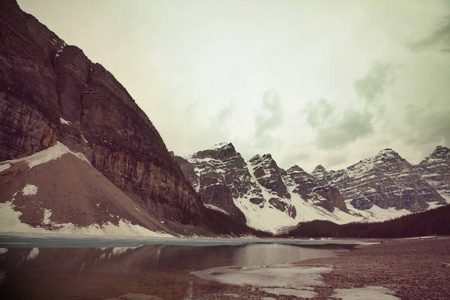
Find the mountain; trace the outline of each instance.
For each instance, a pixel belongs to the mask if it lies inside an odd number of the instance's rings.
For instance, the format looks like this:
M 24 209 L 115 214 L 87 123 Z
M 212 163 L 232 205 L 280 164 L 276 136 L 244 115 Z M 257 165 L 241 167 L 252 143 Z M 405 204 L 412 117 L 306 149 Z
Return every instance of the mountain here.
M 422 175 L 423 179 L 433 186 L 448 203 L 450 203 L 450 149 L 442 146 L 438 146 L 432 154 L 424 159 L 422 162 L 420 162 L 417 168 Z
M 392 149 L 384 149 L 375 156 L 370 158 L 365 159 L 343 170 L 327 172 L 323 169 L 315 175 L 321 178 L 321 182 L 329 184 L 339 189 L 345 199 L 355 208 L 361 210 L 368 210 L 374 205 L 384 209 L 393 208 L 398 209 L 405 209 L 413 212 L 423 210 L 429 208 L 431 202 L 440 205 L 446 204 L 445 200 L 422 176 L 415 166 L 413 166 Z
M 279 167 L 270 154 L 256 155 L 246 162 L 240 154 L 231 143 L 221 143 L 207 150 L 200 151 L 188 157 L 176 157 L 181 169 L 207 205 L 226 212 L 238 222 L 244 222 L 251 227 L 257 229 L 275 233 L 283 228 L 293 226 L 302 221 L 308 221 L 316 219 L 331 220 L 340 223 L 359 220 L 359 218 L 346 213 L 345 204 L 337 189 L 329 186 L 319 186 L 313 181 L 311 176 L 298 167 L 294 167 L 286 171 Z
M 440 147 L 417 167 L 412 165 L 391 149 L 384 149 L 374 156 L 363 160 L 345 169 L 334 171 L 328 171 L 321 165 L 317 166 L 310 175 L 297 165 L 285 170 L 281 169 L 270 154 L 256 155 L 246 162 L 231 143 L 221 143 L 210 149 L 198 152 L 190 156 L 176 159 L 185 175 L 207 205 L 226 212 L 241 223 L 242 217 L 236 208 L 244 214 L 247 226 L 275 233 L 302 222 L 316 220 L 326 220 L 341 224 L 352 222 L 382 221 L 414 212 L 445 205 L 450 191 L 449 185 L 450 169 L 449 148 Z
M 168 151 L 160 135 L 147 116 L 138 106 L 123 86 L 100 64 L 91 62 L 79 47 L 68 45 L 34 17 L 23 12 L 15 1 L 0 1 L 0 161 L 6 161 L 20 159 L 51 148 L 64 146 L 74 152 L 83 154 L 90 166 L 76 166 L 87 172 L 91 167 L 95 169 L 121 191 L 120 199 L 130 199 L 148 215 L 177 224 L 183 224 L 189 227 L 179 228 L 181 232 L 197 232 L 199 226 L 214 232 L 225 233 L 233 227 L 235 232 L 246 230 L 225 215 L 220 215 L 205 206 Z M 0 204 L 11 200 L 11 189 L 1 188 Z M 14 165 L 10 170 L 2 171 L 2 176 L 16 176 L 10 171 L 20 167 Z M 21 178 L 29 178 L 34 172 L 20 170 Z M 57 210 L 51 207 L 41 207 L 53 211 L 52 217 L 58 216 Z M 100 202 L 103 198 L 100 192 L 93 193 Z M 56 162 L 49 162 L 48 168 L 56 167 Z M 16 185 L 18 195 L 24 187 Z M 38 192 L 32 199 L 38 199 L 42 193 Z M 63 194 L 57 201 L 65 202 Z M 83 217 L 74 216 L 75 222 Z M 48 189 L 41 186 L 40 190 Z M 13 203 L 20 202 L 17 198 Z M 29 222 L 34 222 L 34 216 Z M 102 222 L 108 219 L 102 217 Z M 27 214 L 23 213 L 23 220 Z
M 0 231 L 13 232 L 44 232 L 48 230 L 69 234 L 127 235 L 165 236 L 176 233 L 168 227 L 163 220 L 151 215 L 142 207 L 132 200 L 87 161 L 83 154 L 72 152 L 59 141 L 56 145 L 27 157 L 19 159 L 7 161 L 0 164 L 0 195 L 7 200 L 2 206 L 1 210 Z

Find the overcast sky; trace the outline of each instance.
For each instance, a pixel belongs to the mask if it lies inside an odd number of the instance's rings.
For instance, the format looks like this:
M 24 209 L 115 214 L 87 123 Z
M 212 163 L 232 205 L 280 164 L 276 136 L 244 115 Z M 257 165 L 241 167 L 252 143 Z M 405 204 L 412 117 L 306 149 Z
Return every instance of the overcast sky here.
M 246 160 L 257 154 L 271 153 L 281 167 L 286 168 L 296 164 L 311 172 L 318 163 L 331 170 L 346 167 L 362 159 L 377 154 L 382 148 L 392 148 L 412 163 L 417 163 L 432 152 L 437 145 L 450 146 L 450 1 L 427 0 L 321 1 L 240 1 L 100 0 L 18 0 L 21 9 L 32 14 L 69 44 L 79 46 L 90 59 L 103 65 L 120 81 L 148 116 L 162 136 L 169 150 L 183 156 L 208 148 L 219 142 L 232 142 Z

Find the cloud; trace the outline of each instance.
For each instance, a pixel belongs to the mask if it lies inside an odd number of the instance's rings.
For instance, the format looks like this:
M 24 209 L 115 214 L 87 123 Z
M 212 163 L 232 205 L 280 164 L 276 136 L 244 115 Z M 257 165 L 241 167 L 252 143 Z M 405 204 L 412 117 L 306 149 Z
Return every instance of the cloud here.
M 429 103 L 427 107 L 416 105 L 411 105 L 405 108 L 405 116 L 403 126 L 399 133 L 404 133 L 404 138 L 408 144 L 413 145 L 424 143 L 437 145 L 438 144 L 450 145 L 450 118 L 448 117 L 450 114 L 450 108 L 441 106 L 439 105 L 435 106 Z
M 344 110 L 344 114 L 334 121 L 318 129 L 317 144 L 321 149 L 336 149 L 345 146 L 350 143 L 360 139 L 372 133 L 373 129 L 372 122 L 373 114 L 369 112 L 358 112 L 351 109 Z
M 374 114 L 368 111 L 359 112 L 351 108 L 348 108 L 341 112 L 336 110 L 333 105 L 326 100 L 322 98 L 316 103 L 308 103 L 306 111 L 306 119 L 308 123 L 316 132 L 316 137 L 315 144 L 320 149 L 335 149 L 343 147 L 350 143 L 362 138 L 372 133 L 373 131 L 372 121 Z
M 223 106 L 217 113 L 215 119 L 214 117 L 214 122 L 218 123 L 220 127 L 226 127 L 231 119 L 236 108 L 236 107 L 233 101 L 230 101 L 230 102 L 224 105 Z
M 279 95 L 275 90 L 267 90 L 264 94 L 262 98 L 261 106 L 255 117 L 255 135 L 257 139 L 260 139 L 268 136 L 269 132 L 278 127 L 282 125 L 283 121 L 283 112 L 281 103 Z
M 320 98 L 316 104 L 311 103 L 313 102 L 308 103 L 307 108 L 308 114 L 307 112 L 307 117 L 306 119 L 308 124 L 313 128 L 318 128 L 322 122 L 327 120 L 328 117 L 333 113 L 334 109 L 334 107 L 324 99 Z
M 393 84 L 395 81 L 395 72 L 397 68 L 395 65 L 388 63 L 384 63 L 376 62 L 364 77 L 354 81 L 354 87 L 356 92 L 359 97 L 365 99 L 367 103 L 372 103 L 384 95 L 386 87 Z
M 424 38 L 407 44 L 410 50 L 415 51 L 422 51 L 430 49 L 450 53 L 450 16 L 446 16 L 441 22 L 439 26 L 428 36 Z

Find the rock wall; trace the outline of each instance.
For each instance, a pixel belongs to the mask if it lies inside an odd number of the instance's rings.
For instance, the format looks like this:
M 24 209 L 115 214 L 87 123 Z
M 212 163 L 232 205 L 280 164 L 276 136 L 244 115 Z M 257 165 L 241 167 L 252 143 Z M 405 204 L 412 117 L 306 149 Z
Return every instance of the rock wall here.
M 0 161 L 26 156 L 49 147 L 60 141 L 74 151 L 82 152 L 98 170 L 135 201 L 145 204 L 146 208 L 169 220 L 185 223 L 196 223 L 195 219 L 204 211 L 203 204 L 167 150 L 162 138 L 144 112 L 139 108 L 123 86 L 103 66 L 91 62 L 78 47 L 67 45 L 51 31 L 32 16 L 22 12 L 15 1 L 0 1 L 0 14 Z
M 320 182 L 324 182 L 339 189 L 344 199 L 349 200 L 351 205 L 360 210 L 366 210 L 376 205 L 384 209 L 390 208 L 405 209 L 412 211 L 419 211 L 429 208 L 429 202 L 436 202 L 441 205 L 446 203 L 442 197 L 422 176 L 416 169 L 416 168 L 391 149 L 384 149 L 375 156 L 370 158 L 365 159 L 343 170 L 327 172 L 323 170 L 315 173 L 316 177 L 320 178 Z

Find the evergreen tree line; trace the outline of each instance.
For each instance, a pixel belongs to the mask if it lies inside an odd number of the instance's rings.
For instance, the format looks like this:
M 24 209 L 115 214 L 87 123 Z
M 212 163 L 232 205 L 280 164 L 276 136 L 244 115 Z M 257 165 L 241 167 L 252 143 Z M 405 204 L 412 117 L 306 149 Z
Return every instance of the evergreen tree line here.
M 450 204 L 446 206 L 418 213 L 412 214 L 391 220 L 382 222 L 370 223 L 352 223 L 341 225 L 328 221 L 315 221 L 302 223 L 282 236 L 297 237 L 326 237 L 349 238 L 395 238 L 440 235 L 450 235 Z

